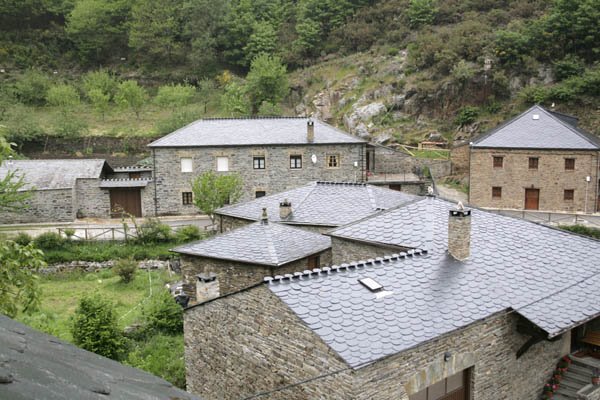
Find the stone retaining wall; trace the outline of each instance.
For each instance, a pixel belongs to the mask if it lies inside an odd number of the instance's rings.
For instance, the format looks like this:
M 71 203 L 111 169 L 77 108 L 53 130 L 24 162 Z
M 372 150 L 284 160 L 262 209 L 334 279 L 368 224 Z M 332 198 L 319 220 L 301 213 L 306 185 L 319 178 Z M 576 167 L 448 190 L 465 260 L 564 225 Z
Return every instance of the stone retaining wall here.
M 66 263 L 61 263 L 50 265 L 44 268 L 40 269 L 39 273 L 43 275 L 57 273 L 66 273 L 78 271 L 87 272 L 97 272 L 103 269 L 112 268 L 116 262 L 115 259 L 103 262 L 83 261 L 74 261 Z M 139 261 L 138 266 L 141 269 L 167 269 L 173 261 L 169 260 L 145 260 Z
M 73 188 L 67 188 L 65 189 L 39 190 L 30 191 L 31 195 L 24 203 L 25 207 L 14 212 L 2 211 L 0 214 L 0 223 L 6 224 L 21 223 L 61 222 L 69 222 L 75 219 L 74 203 L 75 203 Z

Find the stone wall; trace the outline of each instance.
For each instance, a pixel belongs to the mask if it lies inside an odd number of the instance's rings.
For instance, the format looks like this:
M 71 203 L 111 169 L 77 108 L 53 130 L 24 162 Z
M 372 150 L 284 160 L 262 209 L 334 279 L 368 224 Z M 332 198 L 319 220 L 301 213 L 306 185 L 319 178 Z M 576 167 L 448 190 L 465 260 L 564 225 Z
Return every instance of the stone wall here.
M 31 195 L 24 203 L 24 207 L 14 212 L 4 211 L 0 212 L 0 223 L 6 224 L 23 223 L 62 222 L 67 222 L 72 221 L 76 218 L 74 207 L 75 202 L 73 189 L 68 188 L 66 189 L 59 189 L 31 191 Z
M 242 227 L 251 224 L 257 221 L 252 221 L 240 218 L 233 217 L 224 215 L 218 215 L 215 222 L 218 226 L 218 232 L 222 233 Z M 257 219 L 258 221 L 258 216 Z
M 273 267 L 212 258 L 182 255 L 181 260 L 181 268 L 184 281 L 195 287 L 195 276 L 200 273 L 207 274 L 213 273 L 217 275 L 221 295 L 228 294 L 248 287 L 258 283 L 262 282 L 264 277 L 269 276 L 282 275 L 288 273 L 300 272 L 308 269 L 308 257 L 294 261 L 279 267 Z M 320 266 L 331 265 L 331 250 L 329 249 L 323 252 L 317 254 L 320 256 Z
M 316 180 L 337 181 L 362 181 L 361 167 L 354 167 L 354 162 L 362 163 L 361 152 L 364 152 L 364 143 L 344 145 L 267 146 L 252 146 L 197 148 L 155 148 L 155 170 L 158 210 L 158 215 L 173 214 L 191 214 L 199 212 L 193 205 L 183 207 L 181 192 L 191 192 L 191 181 L 200 174 L 209 170 L 216 171 L 216 157 L 225 156 L 229 158 L 229 173 L 240 173 L 244 184 L 241 202 L 255 198 L 256 191 L 265 191 L 267 195 L 297 187 Z M 328 168 L 324 165 L 327 154 L 337 154 L 340 158 L 340 166 L 336 168 Z M 193 172 L 182 174 L 180 161 L 182 157 L 192 157 Z M 289 155 L 302 155 L 302 169 L 290 169 Z M 266 169 L 253 169 L 253 156 L 264 156 Z M 316 165 L 310 161 L 313 153 L 317 158 Z
M 450 153 L 451 169 L 451 174 L 453 175 L 464 174 L 469 172 L 470 147 L 468 143 L 464 143 L 452 148 Z
M 103 189 L 99 187 L 100 181 L 99 179 L 76 179 L 76 213 L 78 218 L 92 217 L 93 218 L 110 218 L 110 194 L 108 189 Z
M 349 263 L 353 261 L 366 260 L 370 258 L 382 257 L 386 255 L 390 255 L 407 250 L 398 247 L 374 245 L 340 238 L 332 237 L 332 263 L 338 265 L 344 263 Z
M 223 297 L 186 310 L 184 314 L 184 334 L 187 390 L 206 400 L 218 400 L 239 399 L 344 369 L 346 365 L 335 352 L 321 341 L 263 284 L 230 296 Z M 263 399 L 297 400 L 316 399 L 333 399 L 346 400 L 352 398 L 351 371 L 347 371 L 259 397 Z
M 69 273 L 78 271 L 89 272 L 97 272 L 101 270 L 114 267 L 115 260 L 110 260 L 102 262 L 84 261 L 74 261 L 66 263 L 60 263 L 47 266 L 39 270 L 39 274 Z M 167 260 L 143 260 L 138 262 L 138 267 L 145 270 L 150 269 L 150 270 L 157 269 L 165 269 L 169 268 L 171 261 Z
M 427 194 L 427 188 L 432 185 L 430 181 L 424 181 L 406 182 L 406 181 L 399 183 L 379 181 L 374 182 L 369 182 L 369 184 L 376 186 L 387 188 L 389 189 L 391 184 L 393 185 L 392 189 L 396 191 L 399 184 L 401 187 L 401 192 L 405 193 L 417 195 L 423 195 Z
M 539 209 L 547 211 L 585 211 L 586 203 L 585 193 L 587 185 L 587 212 L 594 212 L 596 208 L 596 200 L 598 188 L 598 156 L 596 152 L 582 151 L 578 152 L 556 151 L 489 149 L 471 149 L 470 187 L 469 202 L 476 206 L 492 208 L 513 209 L 524 209 L 525 197 L 525 188 L 532 188 L 539 189 Z M 565 158 L 576 158 L 574 171 L 565 171 Z M 493 156 L 503 156 L 503 168 L 493 168 Z M 574 189 L 574 201 L 564 200 L 564 189 Z M 529 169 L 529 157 L 539 157 L 538 169 Z M 492 186 L 502 187 L 501 198 L 492 198 Z M 591 177 L 590 183 L 586 183 L 586 175 Z
M 373 174 L 400 174 L 404 172 L 410 173 L 414 172 L 417 167 L 422 168 L 426 166 L 429 168 L 434 178 L 446 176 L 451 174 L 451 164 L 449 160 L 440 160 L 426 159 L 413 157 L 405 153 L 390 148 L 379 146 L 375 146 L 375 157 Z

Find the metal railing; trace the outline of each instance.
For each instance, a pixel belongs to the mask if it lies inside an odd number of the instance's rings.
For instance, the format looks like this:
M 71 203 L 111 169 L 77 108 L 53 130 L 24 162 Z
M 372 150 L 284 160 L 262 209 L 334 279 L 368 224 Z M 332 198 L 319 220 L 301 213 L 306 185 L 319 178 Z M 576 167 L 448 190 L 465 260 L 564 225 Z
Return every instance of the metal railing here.
M 486 210 L 497 214 L 521 218 L 530 221 L 554 226 L 559 225 L 583 225 L 595 228 L 600 228 L 600 215 L 596 214 L 546 212 L 544 211 L 518 210 L 486 209 Z

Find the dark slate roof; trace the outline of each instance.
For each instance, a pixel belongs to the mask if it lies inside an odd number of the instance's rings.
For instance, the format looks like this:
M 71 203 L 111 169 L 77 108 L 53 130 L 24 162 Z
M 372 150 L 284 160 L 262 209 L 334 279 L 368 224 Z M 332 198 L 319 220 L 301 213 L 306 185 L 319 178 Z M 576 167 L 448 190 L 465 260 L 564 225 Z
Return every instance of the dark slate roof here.
M 331 247 L 331 238 L 319 234 L 271 222 L 267 223 L 257 222 L 208 239 L 191 243 L 172 249 L 174 252 L 191 255 L 237 261 L 252 264 L 258 264 L 270 266 L 280 266 L 309 256 L 325 250 Z
M 65 189 L 74 187 L 76 179 L 83 178 L 100 178 L 103 169 L 112 170 L 105 160 L 99 159 L 71 160 L 73 159 L 53 159 L 51 160 L 15 160 L 3 162 L 0 168 L 0 179 L 4 178 L 9 171 L 16 171 L 18 176 L 24 176 L 24 180 L 27 184 L 25 189 L 30 189 L 34 187 L 38 190 Z
M 133 400 L 198 399 L 197 397 L 174 387 L 163 379 L 137 369 L 123 365 L 115 361 L 78 348 L 57 338 L 34 330 L 5 316 L 0 315 L 0 398 L 15 400 L 71 400 L 76 399 L 89 400 L 112 399 Z
M 538 105 L 535 105 L 523 113 L 476 139 L 470 145 L 475 148 L 508 148 L 531 149 L 559 149 L 582 150 L 595 150 L 600 149 L 600 139 L 578 128 L 569 122 L 575 119 L 555 114 Z M 535 114 L 539 119 L 532 119 Z
M 149 147 L 189 147 L 222 146 L 273 145 L 297 145 L 310 144 L 307 140 L 307 126 L 308 118 L 284 117 L 280 118 L 250 118 L 228 119 L 204 119 L 196 121 L 176 131 L 149 144 Z M 315 138 L 313 144 L 353 144 L 366 142 L 321 121 L 314 120 L 314 132 Z
M 252 220 L 259 220 L 263 206 L 268 209 L 269 218 L 273 221 L 278 221 L 290 224 L 306 225 L 339 226 L 349 223 L 373 214 L 379 211 L 412 201 L 418 197 L 405 193 L 362 183 L 322 182 L 313 182 L 307 185 L 287 191 L 218 209 L 217 214 Z M 286 199 L 292 203 L 292 214 L 282 221 L 279 217 L 279 204 Z
M 426 198 L 385 212 L 333 231 L 332 236 L 349 237 L 371 243 L 383 243 L 405 247 L 421 247 L 428 250 L 423 254 L 403 255 L 386 260 L 354 263 L 311 274 L 272 280 L 268 287 L 353 368 L 357 368 L 389 355 L 398 353 L 491 316 L 511 309 L 524 314 L 527 318 L 553 336 L 600 312 L 595 281 L 600 273 L 600 242 L 545 226 L 476 209 L 472 210 L 471 256 L 464 262 L 457 261 L 447 253 L 447 228 L 449 211 L 455 205 L 439 199 Z M 356 280 L 367 277 L 373 278 L 383 286 L 385 296 L 370 292 Z M 578 291 L 589 296 L 585 301 L 568 295 Z
M 99 187 L 104 188 L 120 188 L 141 187 L 145 187 L 153 180 L 149 178 L 125 178 L 123 179 L 105 179 L 101 180 Z

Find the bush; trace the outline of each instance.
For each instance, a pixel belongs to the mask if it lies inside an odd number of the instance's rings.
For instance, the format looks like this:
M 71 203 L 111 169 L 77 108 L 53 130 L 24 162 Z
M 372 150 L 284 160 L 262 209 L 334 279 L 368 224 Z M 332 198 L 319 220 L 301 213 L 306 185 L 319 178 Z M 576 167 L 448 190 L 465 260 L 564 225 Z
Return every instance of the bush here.
M 145 325 L 145 330 L 148 334 L 161 333 L 173 335 L 183 333 L 183 309 L 175 301 L 168 290 L 161 290 L 153 296 L 151 300 L 143 306 L 142 313 Z
M 578 76 L 582 74 L 585 70 L 584 63 L 582 59 L 574 55 L 567 55 L 564 59 L 554 62 L 553 66 L 556 79 L 559 81 L 569 78 L 573 76 Z
M 574 225 L 572 226 L 560 226 L 561 229 L 568 231 L 597 239 L 600 239 L 600 229 L 588 227 L 583 225 Z
M 70 137 L 80 136 L 88 131 L 88 125 L 84 120 L 79 118 L 72 115 L 68 115 L 61 113 L 57 118 L 54 124 L 53 128 L 54 132 L 57 136 L 69 138 Z
M 155 335 L 144 342 L 138 343 L 135 348 L 131 351 L 126 362 L 129 365 L 144 370 L 160 377 L 168 381 L 181 389 L 185 389 L 185 370 L 183 336 Z
M 113 268 L 114 273 L 120 276 L 121 280 L 125 283 L 129 283 L 135 278 L 135 274 L 138 268 L 138 263 L 131 259 L 121 259 L 116 262 Z
M 65 242 L 64 238 L 57 233 L 53 232 L 45 232 L 36 237 L 34 240 L 35 245 L 39 248 L 43 250 L 57 249 L 62 248 Z
M 202 116 L 199 112 L 195 111 L 182 111 L 180 112 L 176 112 L 172 114 L 168 117 L 157 122 L 154 129 L 156 133 L 161 135 L 170 133 L 198 119 Z
M 71 330 L 73 338 L 75 344 L 84 349 L 115 360 L 121 360 L 125 352 L 125 340 L 118 326 L 113 304 L 105 300 L 98 295 L 91 297 L 86 297 L 80 300 L 79 305 L 75 312 L 73 323 Z
M 19 232 L 17 236 L 14 239 L 14 241 L 18 244 L 22 246 L 25 246 L 32 242 L 32 240 L 33 240 L 31 236 L 25 232 Z
M 460 109 L 456 118 L 455 121 L 457 125 L 462 126 L 470 124 L 476 121 L 476 119 L 479 114 L 479 110 L 477 107 L 467 106 Z
M 187 225 L 180 228 L 176 231 L 176 238 L 178 242 L 187 242 L 195 240 L 199 240 L 202 236 L 200 229 L 194 225 Z
M 75 234 L 75 229 L 71 228 L 67 228 L 63 230 L 63 232 L 68 240 L 71 240 L 72 238 Z
M 138 227 L 138 241 L 142 243 L 154 243 L 167 242 L 173 240 L 173 236 L 172 231 L 170 226 L 159 221 L 161 220 L 151 218 L 146 221 Z
M 20 102 L 29 105 L 41 106 L 45 104 L 46 96 L 51 84 L 50 80 L 47 76 L 36 70 L 29 70 L 15 83 L 15 93 Z

